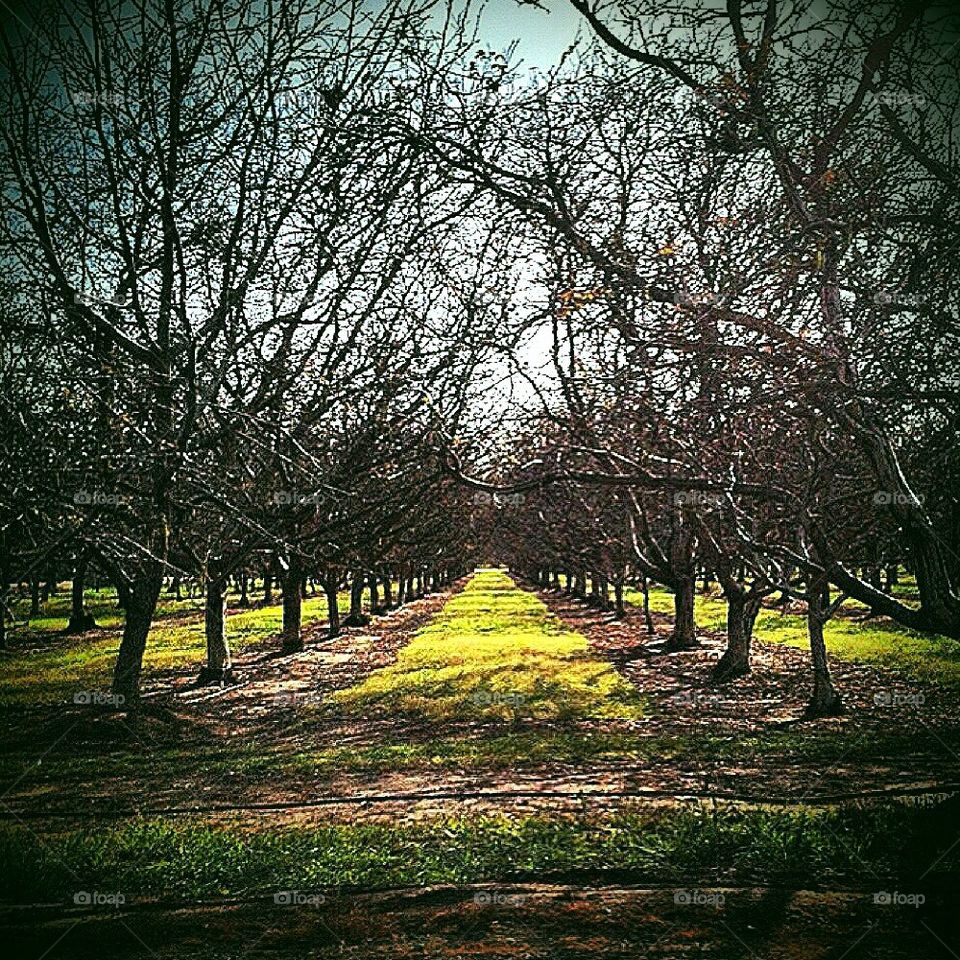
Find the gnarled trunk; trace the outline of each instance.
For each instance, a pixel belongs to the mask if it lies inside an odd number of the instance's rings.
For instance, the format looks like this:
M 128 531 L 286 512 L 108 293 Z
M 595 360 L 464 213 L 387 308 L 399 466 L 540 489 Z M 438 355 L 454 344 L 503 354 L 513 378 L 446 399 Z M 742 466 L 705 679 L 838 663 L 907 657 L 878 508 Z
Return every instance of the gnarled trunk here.
M 207 576 L 205 583 L 205 615 L 204 619 L 206 648 L 206 663 L 202 669 L 198 678 L 198 684 L 220 683 L 231 682 L 233 678 L 231 653 L 227 635 L 227 619 L 226 614 L 227 604 L 228 578 L 212 570 Z
M 369 602 L 369 607 L 371 615 L 376 614 L 380 611 L 380 606 L 378 584 L 378 576 L 375 572 L 371 572 L 368 576 Z
M 281 575 L 282 591 L 282 649 L 284 653 L 295 653 L 303 650 L 302 627 L 302 597 L 303 577 L 298 563 L 291 559 L 289 568 Z
M 154 568 L 139 575 L 130 585 L 125 608 L 125 620 L 123 633 L 115 667 L 111 689 L 113 694 L 123 698 L 122 703 L 128 708 L 136 708 L 139 698 L 142 663 L 147 639 L 163 584 L 162 569 L 158 563 Z
M 344 621 L 344 626 L 357 627 L 368 624 L 368 619 L 363 612 L 363 597 L 365 577 L 362 571 L 357 570 L 351 575 L 350 590 L 350 607 L 348 616 Z
M 393 609 L 394 603 L 392 587 L 391 571 L 386 568 L 383 578 L 383 585 L 384 607 L 387 610 Z
M 692 649 L 699 645 L 696 633 L 696 627 L 694 610 L 695 600 L 695 579 L 691 574 L 677 577 L 674 583 L 674 606 L 675 612 L 674 629 L 664 648 L 672 651 Z
M 327 604 L 328 614 L 328 638 L 332 639 L 340 635 L 341 625 L 339 609 L 339 578 L 334 572 L 329 572 L 323 581 L 323 586 Z
M 614 592 L 614 609 L 617 619 L 621 618 L 625 615 L 624 598 L 624 582 L 622 576 L 618 576 L 613 580 Z
M 741 588 L 727 590 L 727 615 L 726 619 L 727 641 L 726 650 L 714 668 L 712 676 L 715 681 L 723 681 L 746 675 L 750 670 L 750 653 L 753 625 L 748 633 L 746 621 L 746 592 Z
M 804 715 L 809 718 L 813 718 L 836 715 L 843 713 L 843 704 L 833 685 L 825 644 L 823 627 L 829 618 L 829 589 L 825 581 L 817 580 L 810 584 L 807 600 L 807 622 L 813 671 L 813 689 Z
M 87 558 L 81 557 L 76 562 L 73 575 L 71 598 L 71 614 L 66 629 L 67 633 L 82 633 L 97 627 L 94 617 L 85 609 L 84 600 L 85 579 L 88 566 Z

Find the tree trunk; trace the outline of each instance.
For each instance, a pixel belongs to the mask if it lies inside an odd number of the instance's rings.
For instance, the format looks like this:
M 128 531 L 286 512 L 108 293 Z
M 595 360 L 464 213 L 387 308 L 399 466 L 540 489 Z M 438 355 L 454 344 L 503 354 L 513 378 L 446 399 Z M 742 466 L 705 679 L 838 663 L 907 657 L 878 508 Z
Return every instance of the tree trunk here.
M 131 591 L 129 583 L 121 579 L 117 584 L 117 602 L 119 607 L 125 610 L 128 605 Z
M 599 603 L 600 609 L 606 611 L 610 609 L 609 588 L 609 580 L 605 574 L 599 575 Z
M 700 645 L 696 635 L 696 626 L 694 613 L 695 595 L 695 581 L 693 575 L 677 577 L 674 587 L 675 622 L 673 631 L 664 648 L 672 651 L 692 649 Z
M 242 571 L 239 576 L 240 594 L 238 605 L 245 608 L 249 606 L 249 597 L 248 593 L 249 589 L 249 579 L 247 571 Z
M 388 610 L 392 609 L 394 605 L 392 586 L 391 572 L 388 568 L 384 573 L 383 582 L 384 608 Z
M 98 628 L 94 618 L 84 606 L 84 597 L 85 579 L 88 563 L 85 558 L 81 557 L 76 562 L 73 576 L 71 596 L 71 613 L 66 630 L 67 633 L 81 633 Z
M 205 584 L 205 617 L 206 663 L 200 672 L 197 683 L 201 685 L 215 683 L 228 683 L 233 680 L 232 659 L 226 629 L 227 619 L 226 615 L 228 584 L 228 579 L 214 572 L 207 577 Z
M 303 650 L 302 627 L 302 595 L 303 579 L 298 563 L 291 559 L 290 566 L 281 576 L 282 596 L 282 652 L 287 653 L 295 653 Z
M 158 564 L 154 569 L 137 577 L 130 585 L 125 608 L 125 623 L 112 681 L 112 693 L 123 699 L 119 702 L 131 709 L 136 707 L 139 697 L 143 657 L 148 636 L 163 583 L 162 569 Z
M 643 611 L 647 632 L 649 636 L 655 636 L 655 628 L 653 622 L 650 608 L 649 583 L 646 574 L 641 574 L 641 586 L 643 597 Z
M 9 582 L 10 576 L 8 555 L 4 544 L 0 542 L 0 650 L 7 650 L 7 623 L 9 588 Z
M 725 681 L 746 675 L 750 670 L 750 652 L 752 629 L 748 634 L 746 622 L 746 593 L 741 587 L 727 591 L 727 648 L 714 668 L 712 676 L 715 681 Z
M 363 571 L 354 571 L 351 576 L 350 589 L 350 607 L 348 616 L 344 621 L 344 626 L 355 627 L 362 627 L 368 623 L 368 618 L 364 615 L 362 604 L 365 581 Z
M 814 581 L 809 586 L 807 620 L 813 670 L 813 690 L 804 714 L 808 718 L 814 718 L 837 715 L 843 713 L 843 704 L 832 683 L 825 643 L 823 628 L 829 617 L 829 587 L 822 581 Z
M 263 601 L 264 606 L 272 605 L 273 601 L 273 571 L 268 567 L 264 572 Z
M 323 580 L 323 584 L 328 610 L 328 638 L 332 639 L 340 635 L 341 625 L 339 609 L 339 577 L 331 571 Z
M 368 576 L 369 604 L 370 614 L 374 615 L 380 612 L 380 606 L 378 586 L 378 576 L 375 572 L 371 572 Z
M 621 618 L 625 615 L 624 598 L 624 582 L 622 577 L 618 576 L 613 580 L 614 592 L 614 609 L 617 619 Z
M 37 617 L 40 612 L 40 582 L 36 579 L 32 579 L 30 583 L 31 597 L 30 617 Z

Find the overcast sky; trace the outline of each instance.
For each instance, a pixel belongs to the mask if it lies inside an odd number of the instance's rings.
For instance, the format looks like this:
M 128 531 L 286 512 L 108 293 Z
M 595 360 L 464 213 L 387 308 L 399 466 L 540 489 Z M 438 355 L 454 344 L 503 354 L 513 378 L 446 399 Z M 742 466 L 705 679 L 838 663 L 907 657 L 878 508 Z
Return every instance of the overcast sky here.
M 482 35 L 492 47 L 502 50 L 515 40 L 519 41 L 517 57 L 530 66 L 546 68 L 556 64 L 563 52 L 573 40 L 582 19 L 568 0 L 540 0 L 547 11 L 512 0 L 487 0 L 482 20 Z

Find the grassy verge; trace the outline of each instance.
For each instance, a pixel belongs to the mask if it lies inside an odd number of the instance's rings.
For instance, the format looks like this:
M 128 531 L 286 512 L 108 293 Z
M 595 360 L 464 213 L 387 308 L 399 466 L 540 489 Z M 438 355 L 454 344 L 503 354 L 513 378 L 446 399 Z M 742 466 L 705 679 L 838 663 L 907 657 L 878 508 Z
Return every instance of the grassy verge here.
M 825 637 L 829 652 L 839 658 L 896 670 L 913 679 L 960 689 L 960 642 L 942 636 L 918 633 L 884 618 L 861 621 L 854 617 L 845 616 L 832 619 L 825 628 Z M 779 643 L 802 649 L 809 647 L 804 617 L 765 608 L 759 615 L 755 630 L 755 637 L 761 642 Z M 721 597 L 698 594 L 696 601 L 696 620 L 702 628 L 721 631 L 725 629 L 726 605 Z M 671 615 L 673 611 L 673 595 L 662 587 L 652 587 L 650 593 L 650 604 L 653 611 Z M 642 606 L 643 598 L 639 591 L 627 590 L 624 599 L 636 606 Z M 849 607 L 863 611 L 862 605 L 852 603 Z
M 65 900 L 79 890 L 120 892 L 129 902 L 138 898 L 244 895 L 287 889 L 371 888 L 509 880 L 543 881 L 573 873 L 612 871 L 645 882 L 678 882 L 692 879 L 725 883 L 782 882 L 816 884 L 867 875 L 890 875 L 901 865 L 904 837 L 922 837 L 929 807 L 888 804 L 813 811 L 776 811 L 694 806 L 669 810 L 631 807 L 609 815 L 445 818 L 406 824 L 348 824 L 258 832 L 213 827 L 197 823 L 137 822 L 93 833 L 88 829 L 40 837 L 19 827 L 0 828 L 1 895 L 9 901 Z M 938 867 L 945 870 L 956 862 L 948 856 Z
M 592 654 L 584 637 L 566 628 L 535 595 L 518 588 L 504 572 L 485 569 L 474 576 L 463 591 L 448 602 L 440 613 L 402 649 L 395 664 L 371 674 L 363 683 L 335 694 L 329 702 L 346 713 L 419 716 L 437 720 L 536 718 L 563 721 L 578 719 L 629 719 L 642 717 L 642 698 L 607 662 Z
M 290 778 L 291 782 L 331 783 L 345 774 L 376 776 L 394 772 L 478 773 L 529 769 L 568 769 L 588 771 L 603 763 L 668 763 L 678 765 L 720 762 L 771 768 L 793 764 L 832 765 L 841 756 L 845 764 L 889 764 L 893 757 L 941 755 L 944 744 L 960 744 L 960 729 L 938 727 L 936 731 L 874 732 L 868 737 L 852 738 L 843 732 L 820 731 L 814 736 L 807 732 L 779 731 L 751 734 L 699 728 L 691 734 L 646 735 L 627 731 L 554 730 L 544 729 L 438 737 L 423 741 L 384 741 L 340 747 L 309 747 L 293 750 L 265 750 L 262 744 L 224 745 L 218 749 L 151 746 L 149 754 L 139 750 L 79 754 L 74 747 L 63 753 L 47 753 L 39 766 L 33 758 L 5 757 L 0 763 L 0 785 L 19 781 L 20 789 L 44 794 L 46 790 L 68 791 L 112 781 L 139 783 L 144 796 L 182 781 L 232 783 L 238 786 Z
M 68 702 L 77 691 L 109 689 L 114 661 L 119 647 L 124 613 L 117 607 L 115 590 L 87 590 L 85 603 L 102 630 L 74 637 L 63 637 L 70 606 L 69 594 L 59 594 L 44 605 L 41 615 L 11 633 L 15 647 L 0 660 L 0 706 Z M 202 598 L 188 598 L 178 601 L 162 596 L 144 655 L 144 668 L 147 673 L 186 667 L 199 667 L 205 655 Z M 236 607 L 237 595 L 229 594 L 228 636 L 234 652 L 278 634 L 282 623 L 282 609 L 279 602 L 265 607 Z M 304 626 L 327 622 L 327 600 L 319 593 L 303 600 L 302 614 Z M 349 592 L 341 592 L 338 605 L 344 614 L 349 608 Z

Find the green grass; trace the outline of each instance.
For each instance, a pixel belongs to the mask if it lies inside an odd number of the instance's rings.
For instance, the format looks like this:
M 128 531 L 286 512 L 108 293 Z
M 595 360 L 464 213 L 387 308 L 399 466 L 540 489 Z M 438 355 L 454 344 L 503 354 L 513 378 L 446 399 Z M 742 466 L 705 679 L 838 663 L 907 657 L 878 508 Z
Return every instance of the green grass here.
M 561 721 L 592 719 L 637 719 L 643 715 L 642 698 L 607 662 L 592 654 L 584 637 L 564 626 L 533 593 L 519 589 L 505 572 L 487 569 L 476 574 L 461 593 L 449 600 L 441 612 L 402 649 L 395 664 L 377 671 L 357 686 L 335 693 L 329 701 L 346 713 L 419 716 L 433 720 L 457 719 L 530 718 Z
M 667 763 L 685 765 L 720 762 L 772 767 L 795 763 L 832 765 L 841 755 L 847 764 L 889 762 L 890 757 L 919 754 L 937 755 L 945 744 L 960 742 L 960 728 L 939 728 L 935 731 L 875 732 L 868 738 L 850 738 L 847 733 L 824 731 L 812 736 L 807 732 L 784 731 L 732 734 L 718 726 L 685 734 L 646 735 L 628 731 L 538 729 L 434 738 L 424 741 L 387 740 L 344 747 L 303 747 L 293 750 L 266 750 L 262 744 L 224 745 L 213 752 L 207 748 L 152 745 L 149 753 L 116 751 L 79 754 L 73 749 L 45 754 L 41 764 L 10 756 L 0 759 L 0 783 L 13 783 L 23 776 L 21 788 L 40 793 L 53 786 L 61 792 L 111 780 L 140 783 L 145 795 L 178 781 L 234 782 L 238 788 L 247 782 L 331 782 L 345 774 L 377 775 L 399 772 L 474 772 L 565 767 L 587 771 L 602 763 Z M 192 793 L 181 800 L 184 804 L 192 802 Z
M 855 616 L 836 616 L 825 627 L 825 638 L 829 652 L 838 658 L 895 670 L 910 678 L 960 689 L 960 642 L 941 636 L 916 632 L 884 618 L 877 618 L 862 622 Z M 794 614 L 783 614 L 773 609 L 763 609 L 759 615 L 755 629 L 755 638 L 762 642 L 779 643 L 802 649 L 808 648 L 805 617 Z M 695 611 L 697 622 L 702 629 L 725 630 L 726 604 L 718 595 L 697 594 Z M 650 587 L 651 610 L 673 615 L 673 595 L 663 587 Z M 626 590 L 624 599 L 636 606 L 642 606 L 643 599 L 640 591 Z M 865 608 L 850 601 L 847 610 L 863 612 Z M 910 591 L 910 584 L 901 584 L 901 590 Z
M 21 636 L 29 645 L 10 650 L 0 658 L 0 706 L 69 701 L 76 691 L 109 689 L 123 625 L 123 611 L 117 606 L 115 590 L 86 590 L 85 604 L 104 631 L 64 638 L 60 633 L 66 627 L 70 604 L 69 591 L 62 592 L 45 604 L 39 617 L 32 618 L 27 628 L 21 627 L 11 633 L 15 644 Z M 144 673 L 201 665 L 206 654 L 201 598 L 188 598 L 178 601 L 162 594 L 144 655 Z M 279 603 L 264 607 L 230 608 L 226 628 L 234 653 L 250 643 L 266 640 L 280 631 L 283 611 Z M 320 592 L 303 600 L 302 613 L 304 626 L 327 621 L 327 602 Z M 338 601 L 342 611 L 349 609 L 349 593 L 342 592 Z M 238 595 L 231 593 L 228 599 L 234 605 Z
M 40 837 L 19 826 L 0 828 L 0 897 L 20 901 L 67 899 L 78 890 L 121 892 L 129 901 L 153 896 L 192 897 L 262 893 L 285 889 L 374 888 L 514 879 L 541 881 L 573 872 L 614 870 L 650 882 L 676 882 L 693 877 L 731 883 L 790 881 L 820 883 L 839 877 L 891 873 L 902 854 L 904 842 L 930 814 L 927 806 L 889 804 L 813 810 L 772 810 L 693 805 L 667 810 L 633 805 L 611 814 L 446 817 L 401 824 L 385 822 L 285 828 L 254 832 L 190 822 L 138 821 L 99 831 L 75 830 Z

